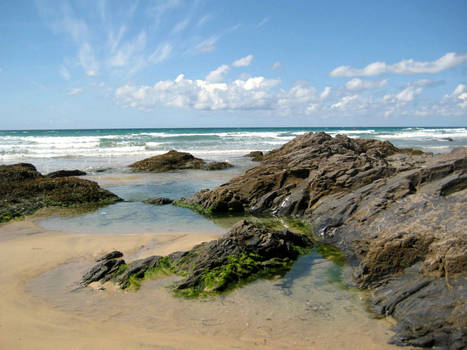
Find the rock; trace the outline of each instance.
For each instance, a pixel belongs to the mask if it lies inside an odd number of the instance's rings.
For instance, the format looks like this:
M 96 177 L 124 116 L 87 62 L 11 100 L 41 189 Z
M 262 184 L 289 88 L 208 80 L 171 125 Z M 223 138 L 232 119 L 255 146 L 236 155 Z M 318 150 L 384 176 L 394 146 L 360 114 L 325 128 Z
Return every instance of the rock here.
M 263 152 L 259 151 L 253 151 L 243 156 L 251 158 L 252 161 L 256 161 L 259 162 L 263 160 L 264 156 Z
M 165 205 L 170 204 L 174 201 L 170 199 L 163 197 L 152 197 L 154 198 L 150 198 L 143 200 L 143 203 L 155 205 Z
M 179 152 L 175 150 L 172 150 L 167 153 L 142 160 L 131 164 L 130 167 L 135 171 L 164 172 L 173 170 L 192 169 L 219 170 L 233 167 L 229 162 L 215 162 L 207 163 L 203 160 L 195 157 L 189 153 L 183 152 Z
M 154 256 L 134 261 L 122 268 L 115 262 L 120 260 L 105 260 L 91 268 L 82 278 L 81 284 L 85 285 L 99 280 L 104 282 L 110 280 L 118 284 L 124 289 L 150 276 L 161 272 L 178 274 L 186 277 L 173 287 L 176 294 L 187 296 L 195 296 L 223 291 L 234 287 L 240 283 L 253 280 L 262 277 L 270 277 L 283 274 L 290 268 L 293 261 L 304 251 L 312 247 L 312 241 L 304 235 L 296 234 L 286 230 L 274 231 L 259 227 L 247 221 L 242 221 L 234 225 L 232 229 L 218 240 L 203 243 L 186 252 L 175 252 L 165 257 Z
M 116 259 L 122 257 L 123 257 L 123 253 L 122 253 L 119 251 L 113 251 L 97 259 L 96 262 L 104 261 L 109 260 Z
M 227 162 L 210 162 L 212 163 L 208 163 L 202 166 L 201 169 L 208 170 L 221 170 L 233 167 L 233 165 Z
M 214 190 L 204 190 L 177 202 L 203 213 L 216 214 L 235 212 L 298 217 L 308 223 L 314 236 L 343 250 L 349 262 L 354 268 L 353 281 L 362 288 L 369 288 L 374 294 L 373 302 L 379 305 L 375 310 L 384 315 L 391 314 L 398 322 L 393 342 L 402 345 L 462 348 L 467 346 L 466 333 L 467 316 L 465 283 L 467 271 L 467 215 L 467 148 L 454 149 L 451 153 L 434 155 L 411 149 L 398 149 L 390 143 L 376 140 L 354 139 L 339 135 L 334 138 L 324 133 L 310 133 L 296 138 L 280 148 L 265 155 L 262 163 Z
M 134 163 L 129 166 L 135 171 L 163 172 L 172 170 L 189 169 L 199 169 L 203 167 L 205 163 L 202 159 L 196 158 L 189 153 L 172 150 L 167 153 L 142 160 Z
M 103 205 L 117 202 L 122 199 L 110 192 L 99 187 L 97 183 L 90 181 L 73 177 L 64 177 L 52 178 L 44 176 L 37 171 L 33 165 L 24 163 L 10 165 L 0 165 L 0 222 L 5 222 L 17 217 L 32 214 L 41 208 L 52 206 L 68 207 L 75 206 Z
M 51 178 L 65 177 L 74 176 L 82 176 L 86 175 L 86 172 L 79 170 L 60 170 L 58 171 L 52 172 L 46 175 L 46 177 Z

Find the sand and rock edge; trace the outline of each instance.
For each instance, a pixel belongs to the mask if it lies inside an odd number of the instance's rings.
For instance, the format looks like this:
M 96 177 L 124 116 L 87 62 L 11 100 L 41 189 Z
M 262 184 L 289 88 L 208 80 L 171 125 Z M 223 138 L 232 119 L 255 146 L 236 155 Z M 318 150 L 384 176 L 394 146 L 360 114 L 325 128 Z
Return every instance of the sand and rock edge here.
M 398 149 L 390 143 L 376 140 L 353 139 L 340 135 L 333 137 L 324 133 L 310 133 L 299 137 L 264 156 L 262 163 L 214 190 L 204 190 L 174 203 L 207 215 L 220 215 L 228 213 L 272 214 L 276 216 L 300 218 L 309 225 L 308 233 L 323 242 L 331 244 L 341 249 L 354 269 L 354 283 L 373 292 L 370 308 L 383 316 L 392 315 L 398 322 L 394 329 L 396 333 L 391 342 L 400 345 L 461 349 L 467 347 L 467 272 L 467 172 L 467 148 L 456 149 L 450 153 L 437 155 L 409 149 Z

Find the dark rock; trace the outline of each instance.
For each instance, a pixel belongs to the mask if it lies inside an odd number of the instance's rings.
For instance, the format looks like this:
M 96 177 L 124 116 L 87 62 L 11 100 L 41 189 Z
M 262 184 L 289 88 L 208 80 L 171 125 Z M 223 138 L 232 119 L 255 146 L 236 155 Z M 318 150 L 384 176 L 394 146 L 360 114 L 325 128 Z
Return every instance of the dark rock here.
M 205 162 L 201 159 L 195 157 L 189 153 L 172 150 L 167 153 L 142 160 L 134 163 L 129 166 L 135 171 L 163 172 L 172 170 L 189 169 L 199 169 L 205 166 Z
M 232 167 L 231 163 L 225 162 L 214 162 L 208 163 L 201 159 L 195 157 L 189 153 L 183 152 L 179 152 L 175 150 L 172 150 L 167 153 L 142 160 L 131 164 L 130 167 L 135 171 L 164 172 L 173 170 L 192 169 L 215 170 L 220 170 Z
M 33 165 L 29 164 L 22 163 L 11 165 L 0 165 L 0 222 L 6 222 L 13 218 L 32 214 L 41 208 L 52 206 L 68 207 L 73 206 L 78 206 L 101 205 L 113 203 L 121 200 L 119 197 L 106 190 L 99 187 L 97 183 L 90 181 L 73 177 L 61 177 L 55 178 L 45 177 L 38 172 Z
M 170 204 L 174 201 L 173 200 L 168 198 L 162 197 L 152 197 L 154 198 L 150 198 L 143 200 L 143 203 L 155 205 L 165 205 Z
M 124 264 L 124 260 L 118 259 L 120 260 L 113 259 L 109 259 L 111 260 L 106 260 L 92 267 L 82 278 L 80 282 L 81 286 L 86 286 L 93 282 L 99 281 L 107 277 L 112 275 L 118 271 L 120 266 Z
M 462 348 L 467 346 L 465 334 L 467 315 L 466 301 L 467 241 L 465 234 L 467 193 L 467 148 L 456 149 L 450 153 L 435 155 L 411 149 L 399 149 L 388 142 L 350 138 L 338 135 L 334 138 L 324 133 L 311 133 L 299 137 L 264 156 L 263 162 L 240 176 L 212 190 L 204 190 L 180 201 L 201 212 L 217 214 L 233 212 L 270 213 L 280 216 L 295 216 L 308 222 L 312 233 L 323 241 L 341 248 L 354 269 L 354 283 L 363 288 L 368 288 L 375 293 L 374 309 L 384 315 L 391 314 L 398 322 L 393 342 L 403 345 Z
M 51 178 L 67 177 L 72 176 L 82 176 L 86 175 L 86 172 L 79 170 L 60 170 L 58 171 L 52 172 L 46 175 L 46 177 Z
M 233 167 L 233 165 L 227 162 L 210 162 L 212 163 L 208 163 L 202 166 L 201 169 L 208 170 L 221 170 Z
M 253 151 L 243 156 L 251 158 L 252 161 L 256 161 L 259 162 L 263 160 L 264 156 L 263 152 L 259 151 Z
M 104 261 L 108 260 L 115 259 L 122 257 L 123 257 L 123 253 L 122 253 L 119 251 L 113 251 L 97 259 L 96 262 Z
M 128 288 L 133 281 L 145 279 L 147 273 L 152 273 L 162 270 L 185 276 L 183 280 L 177 283 L 173 288 L 177 293 L 188 296 L 194 296 L 222 291 L 233 287 L 239 283 L 249 281 L 261 277 L 269 277 L 285 273 L 303 250 L 312 247 L 312 241 L 303 235 L 296 234 L 286 230 L 274 231 L 259 227 L 246 221 L 242 221 L 234 225 L 233 229 L 217 240 L 203 243 L 186 252 L 175 252 L 166 257 L 154 256 L 132 262 L 126 266 L 126 269 L 120 269 L 120 273 L 115 273 L 118 269 L 114 262 L 119 260 L 105 260 L 95 266 L 82 277 L 81 284 L 86 285 L 97 280 L 106 281 L 111 280 L 120 285 L 122 289 Z

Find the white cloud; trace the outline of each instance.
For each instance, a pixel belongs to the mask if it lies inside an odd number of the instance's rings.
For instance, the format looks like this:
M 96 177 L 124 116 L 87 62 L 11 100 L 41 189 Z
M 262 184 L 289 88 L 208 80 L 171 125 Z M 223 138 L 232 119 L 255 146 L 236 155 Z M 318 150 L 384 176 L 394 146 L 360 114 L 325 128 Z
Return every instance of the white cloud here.
M 89 74 L 86 72 L 97 72 L 98 70 L 98 66 L 99 66 L 96 59 L 95 58 L 94 52 L 90 44 L 86 42 L 80 46 L 78 56 L 81 67 L 85 70 L 86 74 Z
M 374 62 L 361 69 L 353 68 L 349 66 L 340 66 L 334 69 L 329 75 L 333 77 L 345 77 L 370 76 L 379 75 L 388 73 L 409 75 L 414 74 L 433 74 L 456 67 L 467 62 L 467 54 L 448 53 L 434 61 L 419 62 L 412 59 L 406 59 L 393 64 L 388 64 L 385 62 Z
M 321 100 L 322 99 L 324 99 L 328 98 L 331 92 L 332 88 L 328 86 L 326 86 L 323 91 L 320 95 Z
M 173 49 L 173 46 L 169 43 L 163 43 L 158 46 L 148 59 L 150 63 L 159 63 L 164 61 L 169 58 L 170 55 Z
M 214 83 L 218 82 L 222 82 L 224 79 L 224 75 L 227 74 L 230 69 L 228 65 L 222 65 L 215 70 L 210 72 L 206 77 L 206 81 Z
M 171 34 L 177 34 L 181 32 L 185 29 L 186 29 L 190 22 L 190 21 L 187 17 L 187 19 L 181 21 L 176 24 L 171 31 Z
M 417 88 L 413 86 L 408 86 L 408 87 L 404 89 L 399 93 L 395 96 L 398 101 L 405 102 L 409 102 L 414 100 L 415 96 L 421 93 L 423 88 L 419 87 Z
M 95 76 L 97 75 L 97 71 L 92 69 L 88 69 L 90 70 L 86 70 L 85 73 L 86 75 L 91 76 Z
M 212 15 L 211 14 L 207 14 L 200 18 L 200 19 L 197 24 L 198 26 L 202 26 L 209 21 L 212 17 Z
M 238 79 L 230 83 L 211 82 L 206 80 L 195 80 L 185 79 L 184 75 L 179 75 L 175 80 L 161 81 L 157 82 L 154 86 L 136 86 L 126 85 L 121 87 L 116 90 L 115 95 L 117 102 L 126 106 L 137 107 L 143 109 L 151 109 L 158 105 L 195 109 L 196 110 L 239 110 L 262 109 L 269 109 L 274 102 L 275 95 L 270 91 L 281 82 L 280 81 L 261 77 L 255 77 L 244 80 Z
M 276 62 L 271 66 L 271 70 L 275 71 L 276 70 L 280 68 L 281 67 L 281 63 L 277 61 L 278 62 Z
M 138 60 L 146 46 L 146 40 L 147 36 L 145 31 L 143 29 L 134 40 L 128 41 L 118 49 L 116 53 L 110 59 L 110 65 L 117 67 L 121 67 L 127 65 L 131 62 Z
M 376 80 L 370 81 L 366 80 L 362 80 L 358 78 L 354 78 L 346 83 L 345 86 L 347 90 L 354 91 L 360 91 L 366 89 L 373 89 L 383 87 L 387 85 L 388 81 L 388 79 L 380 80 Z
M 241 67 L 248 66 L 250 65 L 252 60 L 253 60 L 254 56 L 250 54 L 250 55 L 247 56 L 239 59 L 233 62 L 232 65 L 232 66 L 237 67 Z
M 85 90 L 81 88 L 73 88 L 67 91 L 67 95 L 76 95 L 81 93 Z
M 219 37 L 218 35 L 214 35 L 202 41 L 195 46 L 195 50 L 199 52 L 210 52 L 214 50 L 216 44 L 219 39 Z

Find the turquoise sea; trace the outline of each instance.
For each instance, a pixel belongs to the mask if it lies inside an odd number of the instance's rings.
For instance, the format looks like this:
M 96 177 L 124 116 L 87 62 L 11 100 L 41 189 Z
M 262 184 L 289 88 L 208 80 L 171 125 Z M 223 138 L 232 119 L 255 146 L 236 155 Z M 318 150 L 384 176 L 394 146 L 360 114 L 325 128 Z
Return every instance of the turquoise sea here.
M 429 152 L 445 152 L 455 147 L 467 145 L 467 128 L 369 128 L 197 128 L 175 129 L 100 129 L 78 130 L 24 130 L 0 131 L 0 163 L 29 162 L 34 163 L 41 171 L 51 171 L 61 168 L 76 167 L 91 171 L 95 168 L 110 166 L 124 166 L 135 160 L 162 153 L 172 149 L 190 152 L 199 157 L 216 160 L 231 160 L 237 158 L 250 151 L 257 150 L 267 151 L 278 147 L 297 136 L 309 132 L 324 131 L 332 135 L 341 134 L 356 138 L 373 138 L 388 140 L 401 147 L 414 147 Z

